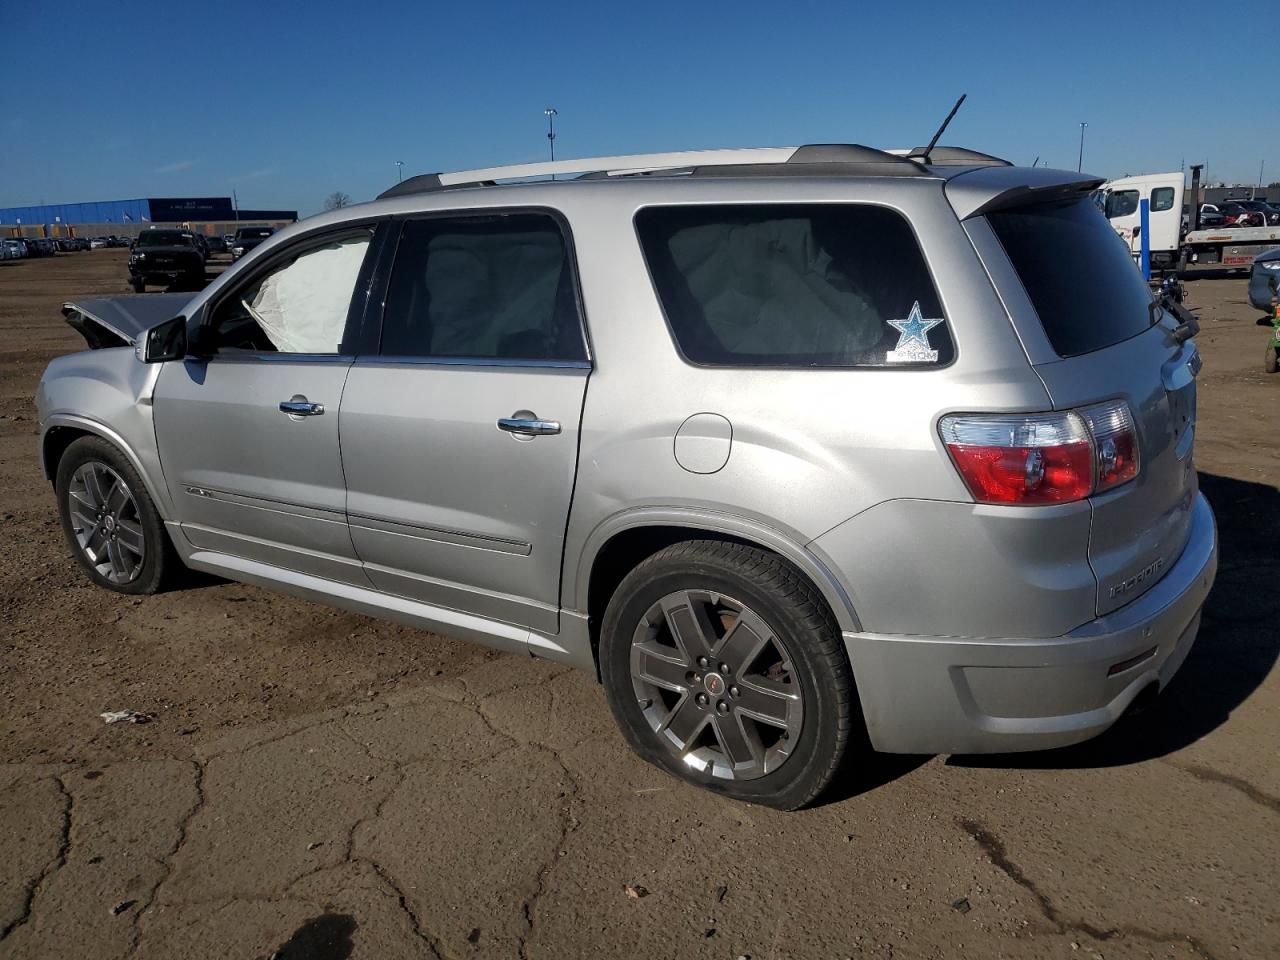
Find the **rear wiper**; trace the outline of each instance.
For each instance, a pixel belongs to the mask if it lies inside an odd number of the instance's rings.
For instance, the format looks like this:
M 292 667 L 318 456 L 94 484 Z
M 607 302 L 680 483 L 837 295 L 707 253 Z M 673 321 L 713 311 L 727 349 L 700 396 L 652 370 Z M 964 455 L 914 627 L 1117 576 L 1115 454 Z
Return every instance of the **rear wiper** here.
M 1182 343 L 1197 335 L 1200 330 L 1198 318 L 1187 308 L 1171 296 L 1163 296 L 1158 304 L 1152 302 L 1153 314 L 1155 309 L 1162 309 L 1171 314 L 1177 323 L 1172 333 L 1176 342 Z

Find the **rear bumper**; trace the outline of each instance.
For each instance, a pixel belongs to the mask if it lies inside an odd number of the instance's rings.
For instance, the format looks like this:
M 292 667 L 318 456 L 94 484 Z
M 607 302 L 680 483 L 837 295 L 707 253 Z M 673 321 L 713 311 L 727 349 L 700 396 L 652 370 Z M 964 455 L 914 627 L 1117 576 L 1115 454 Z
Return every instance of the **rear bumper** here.
M 1198 495 L 1188 540 L 1181 556 L 1159 583 L 1128 605 L 1060 637 L 1049 639 L 966 639 L 845 633 L 844 639 L 857 682 L 870 740 L 877 750 L 898 753 L 987 753 L 1035 750 L 1072 744 L 1093 737 L 1112 725 L 1140 692 L 1154 682 L 1162 688 L 1179 668 L 1197 635 L 1202 607 L 1216 574 L 1218 551 L 1216 526 L 1208 501 Z

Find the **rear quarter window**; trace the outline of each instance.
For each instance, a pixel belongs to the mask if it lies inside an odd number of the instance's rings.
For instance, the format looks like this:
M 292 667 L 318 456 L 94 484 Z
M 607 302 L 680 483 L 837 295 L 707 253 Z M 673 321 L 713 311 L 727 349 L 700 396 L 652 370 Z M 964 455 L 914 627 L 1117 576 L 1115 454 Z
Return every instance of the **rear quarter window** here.
M 688 361 L 699 365 L 773 367 L 926 367 L 944 365 L 954 358 L 955 348 L 935 287 L 911 227 L 901 214 L 887 208 L 863 204 L 676 205 L 642 209 L 636 216 L 637 231 L 654 285 L 679 350 Z
M 1130 251 L 1095 205 L 1086 199 L 1063 204 L 1047 204 L 997 211 L 986 216 L 1022 282 L 1054 351 L 1064 358 L 1094 352 L 1142 333 L 1152 324 L 1152 295 L 1133 261 Z

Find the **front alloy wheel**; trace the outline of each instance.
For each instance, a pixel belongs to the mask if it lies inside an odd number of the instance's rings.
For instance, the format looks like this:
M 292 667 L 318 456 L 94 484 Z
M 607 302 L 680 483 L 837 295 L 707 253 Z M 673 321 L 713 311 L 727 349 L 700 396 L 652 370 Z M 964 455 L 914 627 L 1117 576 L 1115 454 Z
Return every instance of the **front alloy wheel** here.
M 146 554 L 145 539 L 137 503 L 126 482 L 109 465 L 90 459 L 77 467 L 72 474 L 68 492 L 68 503 L 73 533 L 85 559 L 101 576 L 117 586 L 127 584 L 137 579 L 143 568 Z
M 160 590 L 168 577 L 182 566 L 167 532 L 137 470 L 117 447 L 98 436 L 82 436 L 68 445 L 57 463 L 55 485 L 64 534 L 79 563 L 98 586 L 128 594 L 151 594 Z

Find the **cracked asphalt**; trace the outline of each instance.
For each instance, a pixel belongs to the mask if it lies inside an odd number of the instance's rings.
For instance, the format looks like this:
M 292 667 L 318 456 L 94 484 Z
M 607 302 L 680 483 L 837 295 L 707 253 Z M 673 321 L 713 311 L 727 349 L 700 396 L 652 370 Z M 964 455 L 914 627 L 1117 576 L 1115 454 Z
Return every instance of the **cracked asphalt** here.
M 0 958 L 281 958 L 820 958 L 867 957 L 1280 958 L 1280 625 L 1280 490 L 1273 422 L 1280 382 L 1260 370 L 1265 337 L 1239 278 L 1198 279 L 1189 289 L 1204 326 L 1197 461 L 1220 524 L 1223 562 L 1199 640 L 1175 682 L 1145 710 L 1080 748 L 1014 757 L 861 758 L 819 807 L 791 815 L 736 803 L 686 787 L 634 759 L 615 730 L 594 679 L 549 663 L 509 656 L 244 586 L 194 577 L 180 590 L 139 601 L 90 588 L 66 550 L 36 454 L 33 391 L 47 359 L 81 346 L 56 309 L 66 297 L 125 293 L 122 251 L 95 251 L 0 266 L 0 661 Z M 100 712 L 127 709 L 154 715 L 148 724 L 103 724 Z

